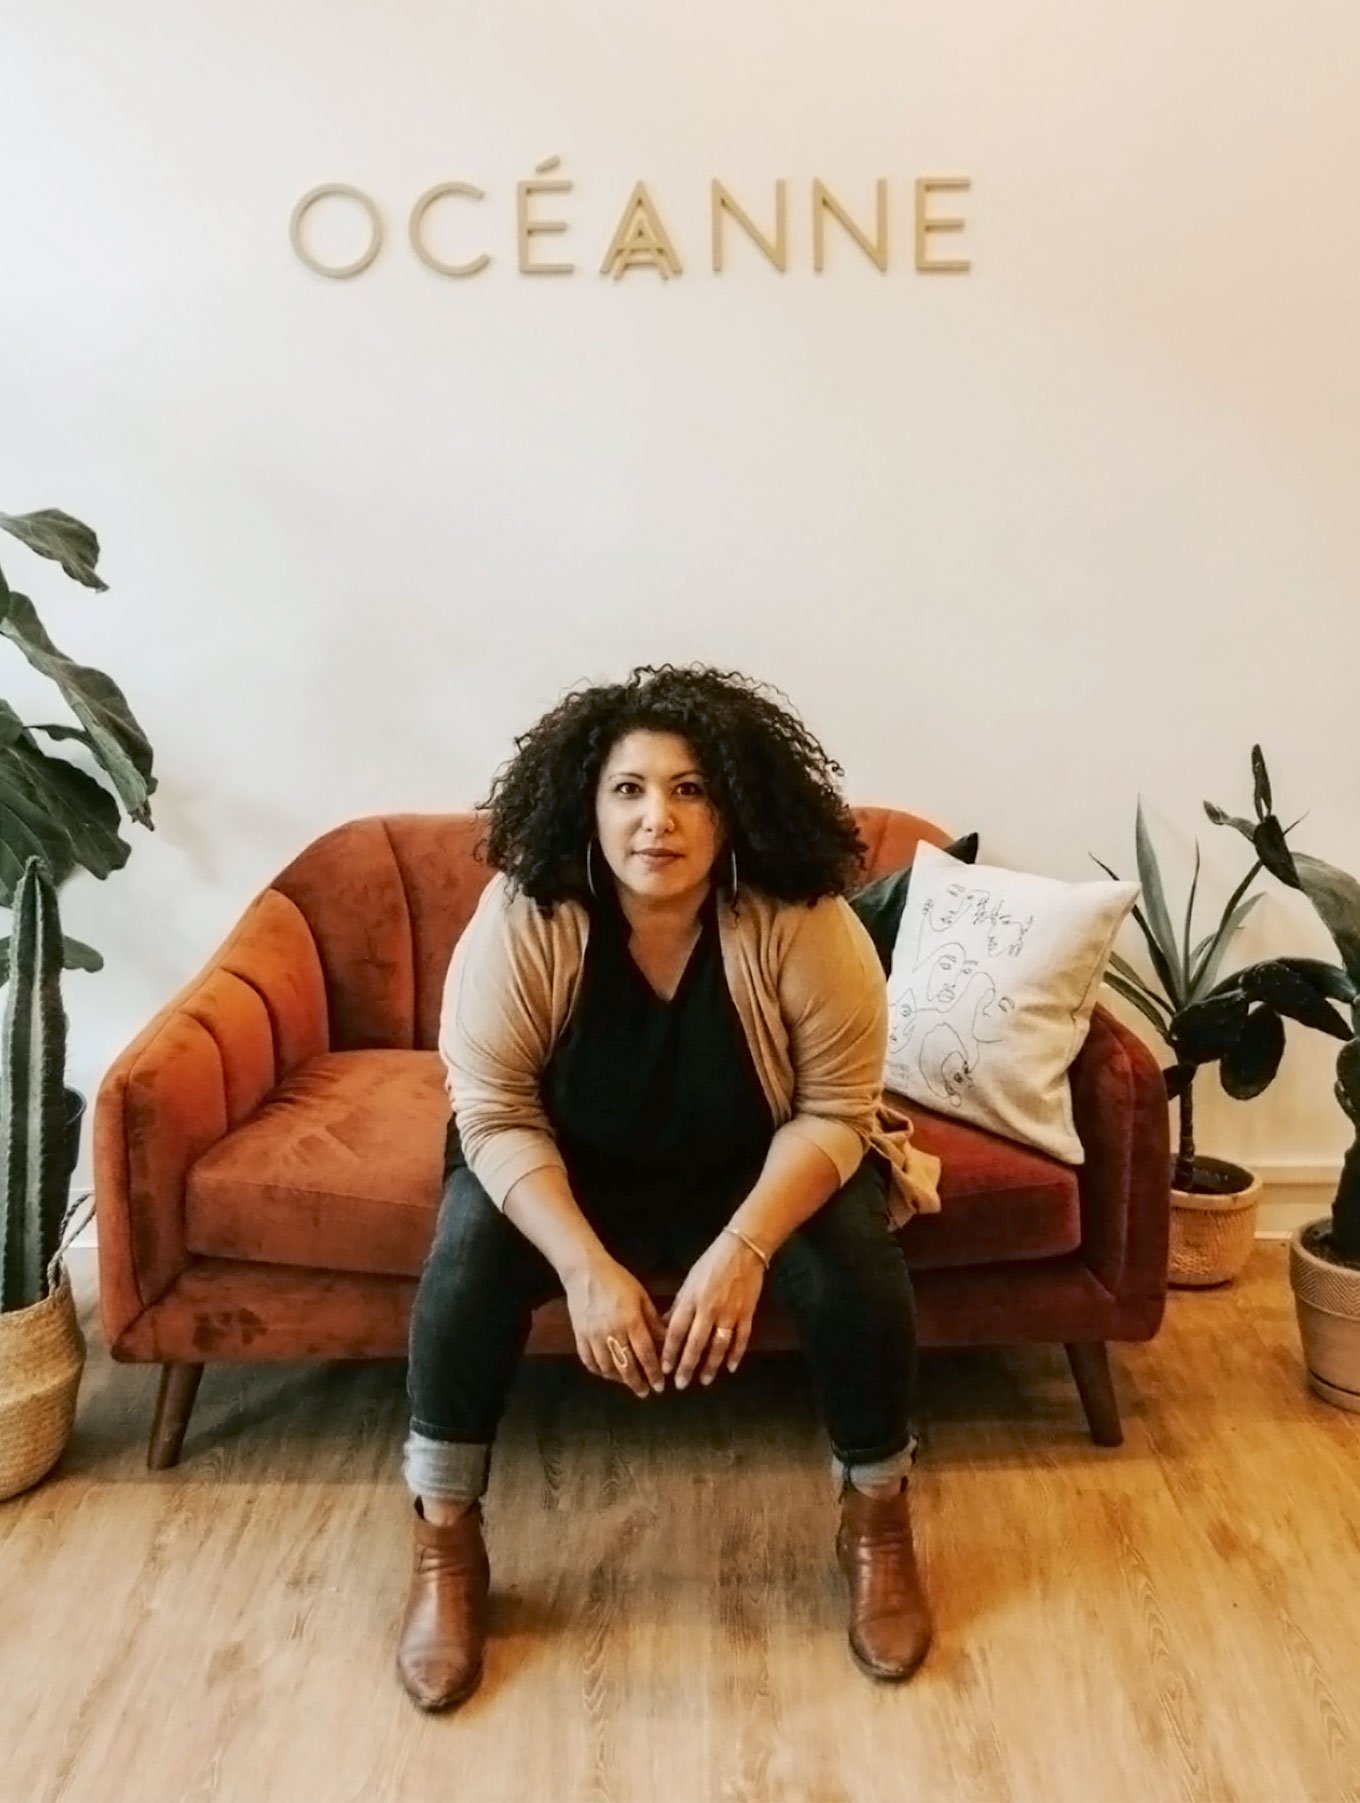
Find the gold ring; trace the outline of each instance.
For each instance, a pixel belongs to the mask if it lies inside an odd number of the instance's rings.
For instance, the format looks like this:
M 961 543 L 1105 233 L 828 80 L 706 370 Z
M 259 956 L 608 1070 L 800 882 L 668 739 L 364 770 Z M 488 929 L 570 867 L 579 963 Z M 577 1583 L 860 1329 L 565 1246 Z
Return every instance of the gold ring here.
M 732 1330 L 726 1327 L 719 1327 L 715 1329 L 715 1337 L 721 1339 L 731 1338 Z
M 615 1336 L 607 1336 L 606 1344 L 615 1367 L 621 1372 L 627 1369 L 630 1362 L 630 1352 Z

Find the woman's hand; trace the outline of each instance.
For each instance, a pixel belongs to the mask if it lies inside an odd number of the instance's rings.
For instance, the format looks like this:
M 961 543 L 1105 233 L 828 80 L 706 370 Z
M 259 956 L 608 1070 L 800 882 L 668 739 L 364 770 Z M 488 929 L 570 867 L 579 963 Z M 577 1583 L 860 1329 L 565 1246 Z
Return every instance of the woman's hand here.
M 563 1285 L 580 1361 L 592 1375 L 627 1385 L 640 1399 L 664 1387 L 658 1356 L 665 1330 L 650 1296 L 633 1274 L 605 1253 L 589 1261 Z
M 676 1365 L 676 1388 L 684 1389 L 702 1360 L 701 1381 L 708 1385 L 726 1360 L 729 1371 L 735 1371 L 747 1349 L 755 1310 L 763 1287 L 765 1271 L 758 1256 L 734 1236 L 723 1233 L 718 1236 L 689 1271 L 666 1316 L 667 1329 L 662 1354 L 662 1370 L 668 1375 Z

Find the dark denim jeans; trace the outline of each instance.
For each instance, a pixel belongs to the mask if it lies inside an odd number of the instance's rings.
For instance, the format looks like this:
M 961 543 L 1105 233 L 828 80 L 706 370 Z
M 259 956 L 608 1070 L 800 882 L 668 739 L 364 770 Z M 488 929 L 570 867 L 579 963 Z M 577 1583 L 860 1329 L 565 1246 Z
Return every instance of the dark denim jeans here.
M 772 1262 L 770 1283 L 796 1321 L 817 1398 L 838 1463 L 857 1470 L 895 1461 L 908 1468 L 916 1443 L 912 1428 L 917 1370 L 914 1296 L 905 1261 L 887 1223 L 886 1170 L 871 1153 L 844 1186 L 780 1248 Z M 495 1206 L 469 1169 L 459 1165 L 446 1180 L 432 1246 L 422 1273 L 411 1317 L 407 1388 L 413 1437 L 467 1450 L 490 1448 L 537 1305 L 562 1291 L 554 1268 Z M 754 1182 L 754 1176 L 736 1191 L 648 1212 L 636 1199 L 586 1195 L 574 1186 L 576 1199 L 610 1253 L 638 1274 L 669 1266 L 684 1272 L 731 1216 Z M 475 1495 L 485 1483 L 485 1455 L 476 1481 L 465 1485 Z

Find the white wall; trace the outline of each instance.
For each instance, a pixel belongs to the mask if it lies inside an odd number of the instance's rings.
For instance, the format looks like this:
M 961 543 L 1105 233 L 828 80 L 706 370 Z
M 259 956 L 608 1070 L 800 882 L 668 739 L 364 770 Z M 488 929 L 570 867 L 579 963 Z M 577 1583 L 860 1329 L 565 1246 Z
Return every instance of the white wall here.
M 85 1089 L 147 1015 L 206 959 L 254 891 L 311 836 L 366 810 L 469 806 L 526 724 L 568 684 L 646 659 L 712 658 L 779 682 L 843 761 L 851 799 L 899 803 L 983 835 L 985 856 L 1065 876 L 1093 875 L 1088 850 L 1128 869 L 1138 791 L 1178 871 L 1201 835 L 1206 899 L 1227 894 L 1246 847 L 1202 818 L 1202 796 L 1245 808 L 1249 743 L 1264 740 L 1285 811 L 1312 810 L 1297 842 L 1353 867 L 1360 862 L 1355 670 L 1360 521 L 1360 251 L 1353 190 L 1360 140 L 1354 85 L 1360 17 L 1348 0 L 1094 7 L 1081 0 L 788 8 L 595 4 L 183 6 L 171 0 L 2 0 L 0 508 L 63 506 L 101 531 L 110 595 L 90 598 L 16 549 L 4 567 L 30 588 L 57 643 L 121 681 L 158 751 L 157 830 L 107 885 L 79 876 L 66 891 L 67 928 L 105 950 L 107 971 L 69 979 L 73 1079 Z M 1336 1158 L 1348 1135 L 1329 1093 L 1327 1046 L 1299 1038 L 1276 1090 L 1249 1108 L 1205 1096 L 1205 1141 L 1258 1161 L 1306 1166 Z M 388 248 L 351 283 L 310 275 L 289 251 L 286 222 L 303 191 L 328 179 L 357 183 L 384 209 Z M 462 285 L 431 275 L 405 245 L 405 212 L 427 185 L 454 177 L 481 184 L 492 269 Z M 526 279 L 514 271 L 514 183 L 555 152 L 572 179 L 571 279 Z M 792 184 L 792 268 L 781 278 L 739 241 L 721 279 L 708 269 L 707 181 L 716 174 L 763 218 L 776 176 Z M 839 238 L 824 276 L 812 274 L 806 192 L 818 175 L 864 216 L 877 175 L 891 180 L 896 244 L 886 277 Z M 914 275 L 908 233 L 911 178 L 933 172 L 970 176 L 967 278 Z M 631 183 L 647 178 L 688 267 L 682 280 L 595 274 Z M 1243 951 L 1329 948 L 1298 898 L 1271 893 Z M 39 719 L 51 710 L 9 654 L 0 688 Z M 454 254 L 451 212 L 431 236 Z

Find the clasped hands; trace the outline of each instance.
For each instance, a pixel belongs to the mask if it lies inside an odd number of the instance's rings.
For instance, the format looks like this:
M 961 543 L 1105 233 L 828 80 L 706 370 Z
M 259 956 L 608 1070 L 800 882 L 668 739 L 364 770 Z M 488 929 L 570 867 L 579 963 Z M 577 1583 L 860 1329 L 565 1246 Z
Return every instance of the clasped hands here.
M 566 1284 L 566 1298 L 579 1358 L 589 1372 L 606 1380 L 623 1383 L 640 1398 L 664 1388 L 665 1379 L 673 1373 L 677 1389 L 685 1389 L 695 1374 L 708 1385 L 725 1365 L 731 1373 L 737 1369 L 749 1343 L 753 1318 L 766 1275 L 759 1257 L 738 1238 L 721 1233 L 692 1266 L 664 1318 L 637 1277 L 605 1253 Z

